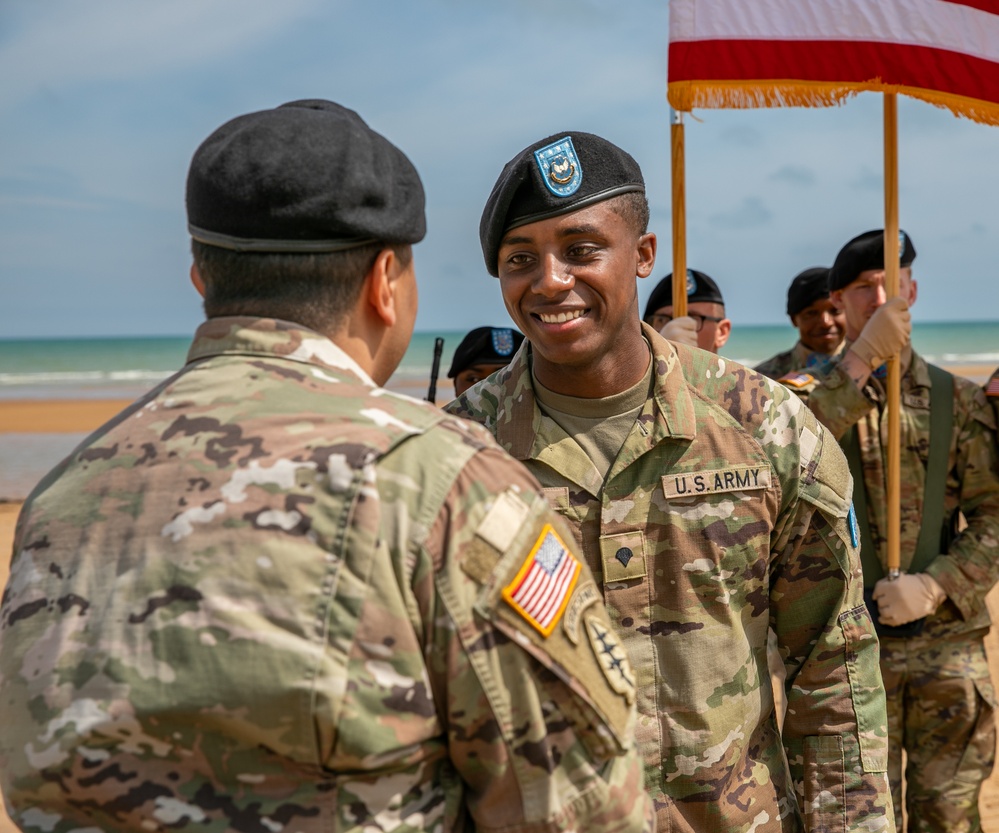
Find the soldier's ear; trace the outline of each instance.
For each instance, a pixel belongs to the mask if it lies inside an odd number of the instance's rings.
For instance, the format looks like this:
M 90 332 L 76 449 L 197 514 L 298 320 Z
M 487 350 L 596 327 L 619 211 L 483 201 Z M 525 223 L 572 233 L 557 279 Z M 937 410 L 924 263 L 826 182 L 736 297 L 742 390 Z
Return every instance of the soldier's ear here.
M 195 263 L 192 263 L 190 270 L 190 279 L 192 284 L 202 298 L 204 298 L 206 293 L 205 283 Z
M 380 251 L 365 279 L 363 296 L 372 315 L 387 328 L 395 325 L 397 317 L 395 298 L 396 283 L 395 278 L 398 270 L 397 255 L 393 249 L 385 248 Z
M 636 273 L 637 277 L 642 278 L 648 277 L 651 273 L 654 267 L 657 248 L 657 239 L 655 234 L 651 232 L 647 232 L 638 239 Z

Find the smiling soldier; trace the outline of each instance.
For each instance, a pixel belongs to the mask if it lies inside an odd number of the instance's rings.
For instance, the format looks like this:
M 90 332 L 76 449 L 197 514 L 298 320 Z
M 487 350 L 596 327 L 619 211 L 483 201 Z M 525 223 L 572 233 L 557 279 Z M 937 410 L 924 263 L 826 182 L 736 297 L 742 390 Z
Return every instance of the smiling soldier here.
M 659 829 L 710 831 L 885 830 L 892 820 L 886 776 L 885 708 L 873 627 L 863 601 L 857 548 L 848 521 L 851 478 L 835 441 L 790 392 L 747 368 L 667 340 L 639 320 L 636 278 L 653 271 L 657 238 L 647 231 L 648 209 L 642 172 L 630 155 L 596 135 L 575 132 L 553 135 L 523 150 L 506 165 L 486 203 L 479 229 L 487 270 L 499 278 L 507 310 L 527 339 L 507 367 L 466 391 L 448 409 L 483 424 L 540 479 L 553 506 L 570 521 L 637 674 L 638 740 L 646 767 L 646 785 L 657 806 Z M 768 625 L 774 629 L 786 670 L 788 710 L 782 738 L 778 730 L 767 662 Z
M 840 355 L 844 346 L 845 314 L 831 301 L 828 280 L 830 270 L 826 267 L 812 267 L 801 272 L 793 280 L 788 289 L 786 311 L 791 323 L 799 331 L 799 340 L 791 349 L 775 355 L 755 367 L 758 372 L 777 380 L 792 371 L 822 365 L 832 357 Z

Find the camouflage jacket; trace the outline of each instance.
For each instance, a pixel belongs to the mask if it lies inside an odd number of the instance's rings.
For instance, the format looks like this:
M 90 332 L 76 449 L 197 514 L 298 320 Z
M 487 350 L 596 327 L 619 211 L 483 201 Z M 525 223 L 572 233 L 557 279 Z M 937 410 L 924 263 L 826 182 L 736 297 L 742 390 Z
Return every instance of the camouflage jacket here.
M 573 554 L 571 531 L 551 512 L 531 475 L 501 452 L 486 432 L 419 401 L 379 389 L 334 343 L 297 325 L 269 319 L 219 318 L 201 326 L 184 369 L 90 436 L 34 490 L 19 519 L 10 579 L 0 609 L 0 767 L 3 795 L 18 826 L 31 831 L 110 830 L 288 831 L 651 830 L 654 822 L 632 738 L 634 686 L 624 647 L 614 637 L 589 570 Z M 517 595 L 527 576 L 547 591 L 545 606 Z
M 816 352 L 809 349 L 799 341 L 791 349 L 777 354 L 756 366 L 755 370 L 774 380 L 778 380 L 786 374 L 792 371 L 807 368 L 820 367 L 831 360 L 831 355 Z M 842 348 L 833 355 L 840 355 Z
M 954 377 L 953 428 L 949 443 L 948 473 L 945 494 L 945 516 L 957 524 L 958 509 L 968 524 L 926 568 L 946 592 L 948 598 L 928 620 L 924 634 L 931 637 L 962 633 L 983 635 L 990 623 L 985 597 L 999 578 L 999 559 L 995 558 L 999 540 L 999 472 L 997 462 L 995 415 L 980 387 L 965 378 Z M 885 484 L 887 420 L 885 387 L 874 375 L 861 391 L 836 362 L 824 371 L 792 374 L 781 380 L 799 395 L 838 439 L 856 424 L 864 470 L 869 525 L 882 565 L 886 563 L 886 488 Z M 925 360 L 915 353 L 901 382 L 900 555 L 902 570 L 912 562 L 921 524 L 929 444 L 931 382 Z
M 879 830 L 890 828 L 891 812 L 886 777 L 886 718 L 876 636 L 863 600 L 859 559 L 847 525 L 851 479 L 839 447 L 792 394 L 761 375 L 709 353 L 672 344 L 645 325 L 655 364 L 653 391 L 606 478 L 602 480 L 574 440 L 540 410 L 533 391 L 528 342 L 509 365 L 462 395 L 447 409 L 484 424 L 513 456 L 524 461 L 544 486 L 551 502 L 571 523 L 630 656 L 638 680 L 639 744 L 646 763 L 646 784 L 657 805 L 660 829 L 708 831 Z M 787 714 L 782 738 L 777 726 L 767 656 L 768 626 L 774 629 L 786 671 Z

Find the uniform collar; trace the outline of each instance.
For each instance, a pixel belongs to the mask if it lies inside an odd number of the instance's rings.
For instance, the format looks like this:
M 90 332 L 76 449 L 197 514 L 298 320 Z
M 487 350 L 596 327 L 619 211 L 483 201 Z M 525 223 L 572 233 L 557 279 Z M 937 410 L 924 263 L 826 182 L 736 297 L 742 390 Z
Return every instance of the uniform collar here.
M 224 355 L 271 357 L 320 367 L 341 373 L 346 372 L 356 376 L 363 384 L 376 387 L 374 381 L 355 361 L 327 337 L 296 323 L 277 319 L 236 316 L 209 318 L 197 330 L 187 356 L 188 363 Z
M 691 439 L 696 435 L 696 423 L 690 390 L 682 370 L 680 357 L 672 344 L 660 336 L 655 329 L 643 323 L 643 334 L 651 347 L 653 366 L 653 395 L 638 419 L 645 424 L 648 449 L 664 438 Z M 535 396 L 530 366 L 532 346 L 526 340 L 509 365 L 500 373 L 495 386 L 502 390 L 496 415 L 495 434 L 500 444 L 519 460 L 537 459 L 543 456 L 545 443 L 540 437 L 543 417 Z

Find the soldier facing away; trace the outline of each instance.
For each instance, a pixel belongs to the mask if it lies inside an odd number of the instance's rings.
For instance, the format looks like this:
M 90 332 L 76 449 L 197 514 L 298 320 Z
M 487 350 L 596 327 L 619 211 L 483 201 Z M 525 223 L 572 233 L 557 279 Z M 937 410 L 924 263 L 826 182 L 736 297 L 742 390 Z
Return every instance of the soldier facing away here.
M 791 349 L 778 354 L 757 365 L 755 369 L 772 379 L 777 379 L 794 370 L 813 367 L 828 360 L 832 356 L 839 355 L 842 350 L 845 324 L 844 313 L 832 303 L 828 286 L 829 269 L 825 267 L 812 267 L 801 272 L 792 280 L 787 293 L 786 313 L 799 333 L 799 340 Z
M 418 302 L 411 246 L 424 236 L 424 191 L 410 160 L 349 109 L 313 99 L 239 117 L 221 126 L 194 153 L 186 200 L 194 255 L 192 279 L 204 296 L 207 322 L 198 329 L 185 368 L 88 437 L 29 497 L 18 523 L 10 579 L 0 610 L 0 781 L 12 817 L 26 831 L 444 831 L 652 830 L 654 822 L 632 738 L 634 677 L 570 531 L 548 508 L 535 480 L 498 448 L 488 433 L 429 405 L 382 389 L 410 340 Z
M 648 206 L 640 167 L 626 152 L 594 134 L 567 131 L 532 144 L 507 163 L 485 205 L 479 230 L 487 270 L 499 279 L 507 310 L 527 339 L 508 367 L 468 390 L 447 408 L 482 424 L 539 478 L 552 504 L 570 523 L 633 664 L 638 686 L 639 744 L 661 831 L 885 830 L 892 817 L 885 769 L 887 752 L 884 703 L 873 625 L 863 601 L 858 555 L 848 527 L 851 481 L 842 453 L 831 436 L 789 391 L 761 375 L 702 350 L 670 342 L 639 319 L 636 279 L 653 271 L 657 238 L 647 232 Z M 788 710 L 782 737 L 778 729 L 767 659 L 768 627 L 773 627 L 786 672 Z
M 995 417 L 980 386 L 930 365 L 911 348 L 909 307 L 917 300 L 917 285 L 910 268 L 917 254 L 908 233 L 900 232 L 899 297 L 886 299 L 883 230 L 873 230 L 857 236 L 841 249 L 829 274 L 833 300 L 846 315 L 846 346 L 842 357 L 823 369 L 794 373 L 781 381 L 794 387 L 844 446 L 854 475 L 865 584 L 881 638 L 881 667 L 887 694 L 889 737 L 889 773 L 897 821 L 902 822 L 903 749 L 907 757 L 904 779 L 908 830 L 928 833 L 980 831 L 978 800 L 981 785 L 992 769 L 995 749 L 994 713 L 995 697 L 984 649 L 984 637 L 991 625 L 985 598 L 999 577 L 999 476 L 996 453 Z M 895 580 L 886 579 L 887 529 L 885 359 L 900 352 L 902 374 L 900 415 L 901 575 Z

